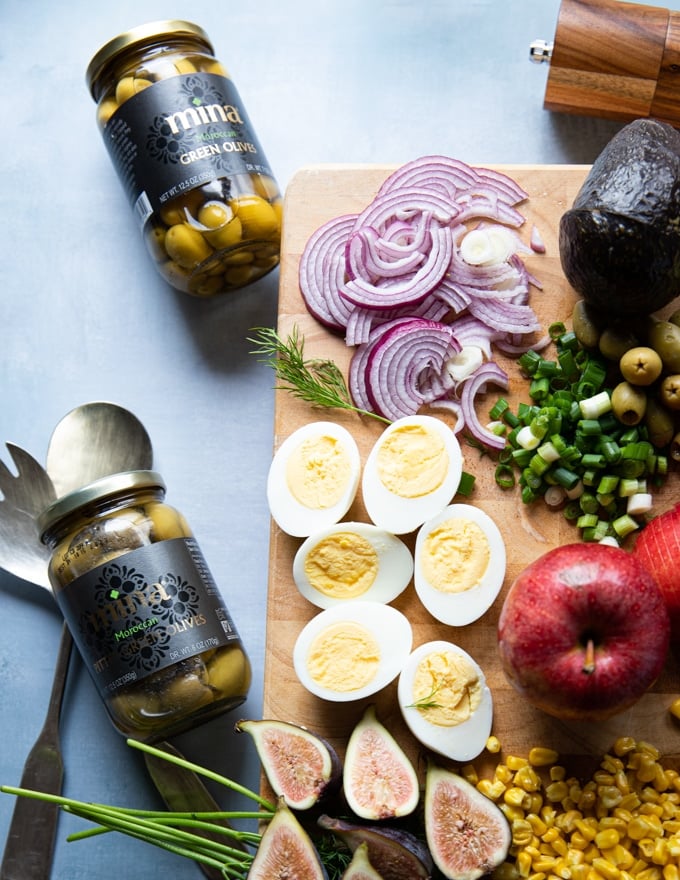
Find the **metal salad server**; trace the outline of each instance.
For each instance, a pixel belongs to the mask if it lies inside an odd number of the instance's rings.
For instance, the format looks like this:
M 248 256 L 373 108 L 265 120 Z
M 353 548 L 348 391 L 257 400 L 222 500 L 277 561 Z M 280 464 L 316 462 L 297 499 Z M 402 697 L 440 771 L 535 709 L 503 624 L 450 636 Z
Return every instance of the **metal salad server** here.
M 132 412 L 116 404 L 100 401 L 95 401 L 78 406 L 65 415 L 55 428 L 49 442 L 46 460 L 46 468 L 59 496 L 66 494 L 102 477 L 131 470 L 146 470 L 152 467 L 153 453 L 150 438 L 143 424 Z
M 57 495 L 43 467 L 23 449 L 8 443 L 7 448 L 17 469 L 17 476 L 0 460 L 0 490 L 4 498 L 0 503 L 0 566 L 14 575 L 50 590 L 47 568 L 49 553 L 40 541 L 36 531 L 35 518 Z M 18 798 L 15 805 L 0 870 L 0 880 L 45 880 L 50 874 L 59 809 L 51 804 Z M 64 623 L 49 703 L 43 726 L 25 762 L 20 785 L 24 787 L 56 794 L 62 793 L 63 763 L 60 749 L 59 728 L 60 712 L 72 647 L 71 635 Z

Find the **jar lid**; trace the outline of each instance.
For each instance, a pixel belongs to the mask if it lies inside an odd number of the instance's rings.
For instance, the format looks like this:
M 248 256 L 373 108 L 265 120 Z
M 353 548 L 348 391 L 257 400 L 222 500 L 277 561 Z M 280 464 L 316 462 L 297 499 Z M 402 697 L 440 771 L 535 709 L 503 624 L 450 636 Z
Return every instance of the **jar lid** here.
M 109 41 L 95 53 L 87 68 L 86 81 L 92 97 L 96 99 L 94 86 L 104 67 L 124 51 L 133 46 L 141 47 L 154 42 L 159 38 L 174 36 L 188 36 L 199 40 L 213 54 L 213 46 L 205 31 L 197 25 L 187 21 L 179 20 L 161 20 L 142 25 L 120 34 Z
M 150 488 L 158 488 L 165 492 L 166 486 L 161 476 L 156 472 L 148 470 L 135 470 L 115 474 L 103 477 L 65 495 L 50 504 L 37 518 L 37 525 L 41 540 L 46 532 L 57 522 L 77 510 L 90 504 L 130 490 Z

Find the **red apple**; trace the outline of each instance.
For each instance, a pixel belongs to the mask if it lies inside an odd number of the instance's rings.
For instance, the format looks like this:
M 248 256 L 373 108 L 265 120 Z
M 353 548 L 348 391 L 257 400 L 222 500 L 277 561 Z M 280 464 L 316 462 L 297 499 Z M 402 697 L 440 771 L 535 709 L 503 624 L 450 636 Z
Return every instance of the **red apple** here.
M 639 532 L 632 552 L 654 577 L 663 594 L 670 617 L 672 637 L 680 645 L 680 502 L 672 508 L 656 516 Z
M 636 557 L 620 548 L 601 544 L 574 543 L 547 552 L 528 566 L 514 581 L 503 604 L 498 625 L 498 643 L 502 667 L 510 683 L 532 704 L 549 714 L 564 719 L 598 721 L 621 712 L 637 701 L 654 682 L 662 670 L 669 647 L 670 628 L 668 614 L 662 594 L 654 579 Z

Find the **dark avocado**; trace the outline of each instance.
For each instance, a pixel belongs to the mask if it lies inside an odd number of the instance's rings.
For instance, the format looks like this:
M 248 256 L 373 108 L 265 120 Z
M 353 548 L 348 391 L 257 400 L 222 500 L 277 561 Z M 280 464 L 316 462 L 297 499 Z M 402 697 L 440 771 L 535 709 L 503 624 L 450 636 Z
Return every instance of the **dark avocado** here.
M 629 124 L 610 140 L 595 161 L 571 207 L 560 219 L 559 246 L 562 269 L 571 286 L 591 306 L 612 319 L 651 314 L 665 306 L 680 294 L 680 132 L 668 124 L 649 119 L 639 119 Z

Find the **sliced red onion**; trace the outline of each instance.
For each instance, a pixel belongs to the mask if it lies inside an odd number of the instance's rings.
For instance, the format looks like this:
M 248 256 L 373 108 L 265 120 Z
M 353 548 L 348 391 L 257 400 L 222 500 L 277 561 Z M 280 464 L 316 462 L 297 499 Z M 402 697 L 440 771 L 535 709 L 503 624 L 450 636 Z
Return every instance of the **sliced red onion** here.
M 530 238 L 530 247 L 534 252 L 542 254 L 546 253 L 546 246 L 539 230 L 535 224 L 532 227 Z
M 344 330 L 351 311 L 351 306 L 339 295 L 339 290 L 345 279 L 345 262 L 344 258 L 347 239 L 356 219 L 356 215 L 342 215 L 324 224 L 309 238 L 301 256 L 299 270 L 299 284 L 302 297 L 310 313 L 321 323 L 333 330 Z
M 359 214 L 343 216 L 322 226 L 310 239 L 300 262 L 300 286 L 307 308 L 319 321 L 335 331 L 344 330 L 346 344 L 356 347 L 350 362 L 348 386 L 355 405 L 390 419 L 412 414 L 425 404 L 444 407 L 456 414 L 456 432 L 466 427 L 485 445 L 500 449 L 505 442 L 480 424 L 474 413 L 474 399 L 489 381 L 507 388 L 507 377 L 492 360 L 492 345 L 508 354 L 518 354 L 542 343 L 528 342 L 540 325 L 529 303 L 529 286 L 542 287 L 518 256 L 541 248 L 534 230 L 528 247 L 515 231 L 526 221 L 516 206 L 528 196 L 522 187 L 502 172 L 470 166 L 459 160 L 431 155 L 404 165 L 387 178 L 374 200 Z M 491 248 L 488 260 L 466 263 L 459 250 L 462 239 L 472 228 L 483 229 L 500 224 L 514 240 L 506 250 Z M 470 377 L 455 384 L 445 363 L 464 346 L 478 346 L 487 360 Z
M 371 345 L 365 365 L 365 380 L 367 395 L 377 413 L 392 420 L 415 413 L 423 405 L 441 396 L 453 386 L 444 364 L 459 348 L 450 325 L 419 319 L 409 321 L 399 322 L 381 334 Z
M 506 444 L 505 438 L 495 434 L 482 425 L 477 415 L 475 406 L 477 395 L 491 385 L 507 390 L 509 382 L 507 374 L 494 362 L 486 362 L 481 366 L 467 379 L 463 382 L 460 394 L 460 400 L 466 427 L 475 439 L 488 447 L 499 450 L 504 448 Z
M 357 306 L 380 309 L 388 309 L 421 302 L 439 282 L 446 272 L 450 262 L 453 248 L 452 238 L 445 227 L 436 227 L 431 230 L 432 245 L 426 259 L 415 273 L 404 279 L 383 286 L 360 277 L 352 278 L 341 288 L 341 294 L 351 303 Z

